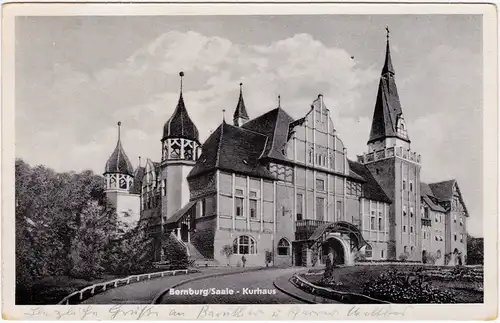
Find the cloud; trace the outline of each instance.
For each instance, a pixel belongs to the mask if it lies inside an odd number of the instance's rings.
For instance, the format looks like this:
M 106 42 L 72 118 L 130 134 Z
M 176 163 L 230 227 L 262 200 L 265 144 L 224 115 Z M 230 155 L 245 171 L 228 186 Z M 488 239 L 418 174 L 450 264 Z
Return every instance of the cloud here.
M 74 70 L 70 64 L 53 64 L 49 81 L 28 87 L 18 101 L 16 147 L 18 156 L 33 164 L 43 163 L 61 171 L 91 169 L 100 173 L 116 144 L 116 121 L 122 121 L 122 143 L 135 167 L 139 156 L 158 160 L 161 155 L 161 139 L 163 127 L 175 108 L 179 95 L 179 71 L 184 71 L 184 98 L 188 111 L 199 129 L 202 142 L 220 124 L 224 108 L 226 120 L 230 120 L 238 99 L 239 83 L 243 82 L 244 98 L 250 117 L 255 117 L 277 106 L 277 96 L 281 94 L 281 106 L 296 119 L 302 117 L 319 93 L 323 94 L 335 126 L 346 147 L 350 158 L 365 152 L 381 67 L 359 59 L 353 60 L 346 49 L 326 45 L 309 34 L 297 34 L 265 45 L 241 44 L 219 37 L 208 36 L 192 31 L 187 32 L 169 31 L 143 45 L 127 58 L 90 75 Z M 453 177 L 458 179 L 470 211 L 477 217 L 482 217 L 480 173 L 468 170 L 480 168 L 481 116 L 481 76 L 478 71 L 481 59 L 477 54 L 447 46 L 438 46 L 408 66 L 397 67 L 397 82 L 413 148 L 423 156 L 422 180 L 437 181 Z M 474 231 L 481 232 L 478 224 Z

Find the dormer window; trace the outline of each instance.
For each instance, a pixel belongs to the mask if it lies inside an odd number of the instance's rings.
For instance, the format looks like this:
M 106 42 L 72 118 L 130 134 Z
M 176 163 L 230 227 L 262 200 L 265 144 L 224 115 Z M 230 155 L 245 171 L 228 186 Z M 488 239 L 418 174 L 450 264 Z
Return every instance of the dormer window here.
M 397 120 L 397 131 L 398 135 L 402 136 L 403 138 L 407 138 L 407 131 L 405 122 L 402 116 L 400 115 Z

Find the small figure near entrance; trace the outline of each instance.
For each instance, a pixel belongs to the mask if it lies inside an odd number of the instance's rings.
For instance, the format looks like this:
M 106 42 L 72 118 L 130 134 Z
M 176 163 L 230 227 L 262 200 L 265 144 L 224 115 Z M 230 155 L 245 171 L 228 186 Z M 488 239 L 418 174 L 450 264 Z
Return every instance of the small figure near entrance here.
M 243 268 L 244 268 L 247 260 L 245 256 L 243 255 L 241 259 L 242 261 Z

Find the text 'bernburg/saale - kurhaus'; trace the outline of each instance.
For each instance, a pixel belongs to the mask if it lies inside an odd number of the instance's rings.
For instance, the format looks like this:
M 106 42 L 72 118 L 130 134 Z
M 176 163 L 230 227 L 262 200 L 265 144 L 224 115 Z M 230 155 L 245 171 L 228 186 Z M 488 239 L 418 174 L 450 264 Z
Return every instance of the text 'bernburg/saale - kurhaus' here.
M 164 125 L 161 141 L 162 159 L 158 162 L 147 159 L 145 165 L 134 170 L 118 138 L 117 146 L 105 166 L 106 193 L 123 221 L 132 222 L 144 221 L 154 247 L 154 261 L 161 262 L 167 251 L 164 244 L 176 239 L 186 250 L 189 258 L 200 264 L 224 264 L 228 260 L 220 251 L 229 245 L 235 256 L 230 257 L 231 264 L 236 265 L 245 257 L 247 266 L 266 266 L 266 254 L 272 254 L 274 265 L 311 266 L 325 262 L 326 255 L 333 255 L 336 263 L 349 265 L 359 260 L 401 260 L 426 262 L 431 255 L 437 265 L 463 263 L 466 255 L 466 221 L 468 213 L 456 180 L 433 183 L 420 182 L 421 156 L 413 151 L 396 85 L 394 68 L 391 61 L 390 46 L 387 37 L 387 47 L 376 99 L 367 150 L 354 161 L 347 159 L 347 150 L 335 128 L 321 94 L 299 120 L 294 120 L 281 106 L 250 120 L 251 109 L 246 109 L 241 88 L 232 124 L 223 121 L 204 143 L 200 143 L 197 127 L 190 118 L 181 90 L 176 109 Z

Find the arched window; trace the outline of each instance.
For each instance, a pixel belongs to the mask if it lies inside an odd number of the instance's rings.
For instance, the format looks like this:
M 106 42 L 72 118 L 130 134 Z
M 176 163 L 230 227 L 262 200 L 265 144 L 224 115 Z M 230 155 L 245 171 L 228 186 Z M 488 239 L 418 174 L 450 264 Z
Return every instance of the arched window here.
M 110 178 L 110 188 L 116 188 L 116 179 L 114 175 L 111 175 Z
M 437 250 L 436 255 L 438 260 L 439 259 L 440 259 L 442 255 L 441 252 L 441 250 Z
M 370 245 L 366 245 L 365 250 L 365 257 L 367 258 L 371 258 L 372 256 L 373 251 L 371 246 Z
M 181 146 L 178 140 L 173 140 L 171 144 L 170 154 L 171 152 L 170 158 L 175 159 L 179 159 L 181 154 Z
M 278 255 L 283 256 L 291 255 L 290 254 L 290 244 L 287 239 L 283 238 L 279 240 L 277 248 L 278 254 Z
M 249 236 L 244 235 L 237 237 L 233 242 L 233 253 L 236 254 L 255 254 L 257 253 L 255 240 L 251 237 Z
M 191 142 L 184 142 L 184 159 L 189 160 L 193 160 L 193 153 L 194 155 L 193 148 L 193 143 Z
M 119 188 L 122 189 L 127 189 L 127 183 L 126 179 L 122 177 L 121 179 L 120 177 L 119 184 Z

